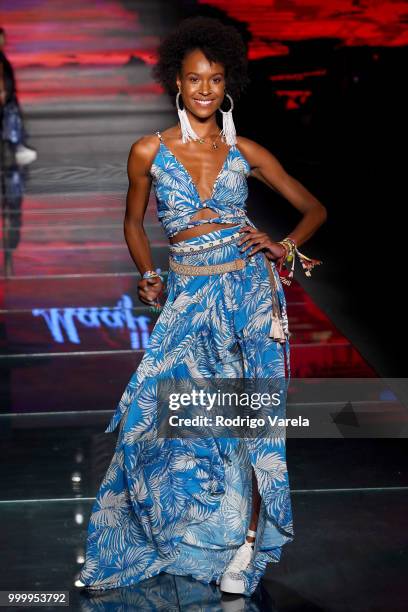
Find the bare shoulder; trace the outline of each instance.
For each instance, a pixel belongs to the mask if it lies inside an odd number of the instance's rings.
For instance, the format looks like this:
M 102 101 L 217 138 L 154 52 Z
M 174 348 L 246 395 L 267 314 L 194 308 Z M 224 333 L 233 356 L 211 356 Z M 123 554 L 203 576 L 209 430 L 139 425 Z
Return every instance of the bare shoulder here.
M 266 184 L 274 190 L 278 191 L 276 186 L 287 180 L 288 176 L 282 165 L 276 156 L 263 146 L 248 138 L 237 135 L 237 143 L 238 147 L 249 163 L 251 170 L 249 175 Z
M 131 145 L 128 158 L 128 167 L 132 170 L 137 170 L 137 174 L 147 174 L 150 170 L 153 161 L 159 149 L 160 142 L 157 134 L 144 135 L 139 138 Z
M 242 152 L 245 157 L 246 157 L 252 168 L 256 168 L 262 165 L 262 162 L 267 160 L 268 158 L 277 161 L 276 157 L 266 148 L 258 143 L 248 138 L 241 136 L 237 136 L 237 143 L 238 147 Z
M 143 135 L 131 145 L 130 150 L 129 156 L 138 158 L 140 160 L 144 160 L 149 161 L 149 159 L 157 153 L 159 146 L 159 139 L 156 134 Z
M 237 145 L 244 150 L 244 149 L 249 152 L 250 151 L 258 146 L 256 142 L 246 137 L 237 135 Z

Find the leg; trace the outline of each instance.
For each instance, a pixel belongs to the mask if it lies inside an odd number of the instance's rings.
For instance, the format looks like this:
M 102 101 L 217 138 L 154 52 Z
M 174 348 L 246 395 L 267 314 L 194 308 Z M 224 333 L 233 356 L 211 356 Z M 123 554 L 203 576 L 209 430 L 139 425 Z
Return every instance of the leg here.
M 251 467 L 252 481 L 252 508 L 251 517 L 248 530 L 246 537 L 246 541 L 240 546 L 231 560 L 225 569 L 220 582 L 220 589 L 225 592 L 239 594 L 245 592 L 245 584 L 244 580 L 239 574 L 248 567 L 254 555 L 255 542 L 261 501 L 261 497 L 258 489 L 256 476 L 253 467 Z
M 261 501 L 261 497 L 258 489 L 256 475 L 252 466 L 252 513 L 250 522 L 249 527 L 250 530 L 256 531 L 259 517 L 260 505 Z M 247 535 L 245 540 L 248 542 L 254 542 L 256 537 Z

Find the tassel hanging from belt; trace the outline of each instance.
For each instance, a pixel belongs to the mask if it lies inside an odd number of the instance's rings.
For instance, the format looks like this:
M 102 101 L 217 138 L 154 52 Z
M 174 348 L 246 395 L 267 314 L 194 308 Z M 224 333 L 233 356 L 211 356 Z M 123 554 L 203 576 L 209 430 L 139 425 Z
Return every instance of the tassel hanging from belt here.
M 269 334 L 274 340 L 280 343 L 285 343 L 287 339 L 283 327 L 281 309 L 278 294 L 278 288 L 274 274 L 269 260 L 264 253 L 264 255 L 269 276 L 271 288 L 272 302 L 272 322 Z

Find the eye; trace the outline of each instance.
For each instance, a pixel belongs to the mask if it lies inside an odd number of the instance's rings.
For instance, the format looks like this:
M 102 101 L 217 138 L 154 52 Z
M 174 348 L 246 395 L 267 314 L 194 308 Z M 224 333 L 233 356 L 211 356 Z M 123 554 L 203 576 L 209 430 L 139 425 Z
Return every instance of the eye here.
M 192 81 L 196 81 L 199 80 L 195 77 L 190 77 L 190 80 Z
M 215 80 L 215 82 L 220 82 L 221 81 L 221 77 L 217 77 L 213 80 Z

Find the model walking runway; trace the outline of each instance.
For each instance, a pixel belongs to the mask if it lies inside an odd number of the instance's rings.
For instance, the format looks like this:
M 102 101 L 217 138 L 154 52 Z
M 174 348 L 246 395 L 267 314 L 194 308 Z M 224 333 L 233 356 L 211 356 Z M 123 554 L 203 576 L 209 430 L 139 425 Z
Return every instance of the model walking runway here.
M 185 89 L 183 110 L 179 105 L 182 90 L 180 77 L 176 102 L 180 121 L 178 126 L 141 139 L 132 146 L 128 163 L 129 187 L 124 230 L 131 254 L 142 273 L 139 298 L 153 305 L 162 288 L 163 278 L 153 270 L 142 223 L 151 184 L 155 190 L 158 217 L 170 241 L 170 251 L 166 301 L 156 323 L 143 358 L 126 387 L 106 432 L 112 432 L 120 424 L 114 456 L 98 491 L 89 522 L 86 558 L 78 580 L 90 589 L 108 589 L 134 584 L 163 572 L 191 576 L 206 583 L 216 582 L 224 592 L 253 594 L 269 562 L 279 562 L 283 545 L 294 539 L 292 512 L 285 451 L 285 435 L 219 437 L 207 430 L 201 437 L 159 437 L 158 400 L 159 380 L 193 382 L 197 379 L 243 379 L 249 381 L 287 381 L 290 376 L 289 330 L 285 297 L 279 274 L 282 263 L 299 256 L 307 274 L 317 262 L 298 252 L 295 233 L 276 244 L 256 228 L 246 214 L 247 179 L 253 168 L 263 171 L 270 181 L 282 182 L 282 190 L 292 188 L 291 179 L 272 155 L 247 139 L 237 138 L 232 118 L 233 98 L 227 93 L 230 109 L 223 112 L 223 129 L 212 140 L 212 150 L 195 163 L 215 177 L 212 181 L 196 181 L 179 151 L 191 140 L 205 146 L 207 138 L 198 136 L 193 128 L 215 132 L 215 110 L 210 110 L 218 92 L 222 101 L 226 92 L 219 76 L 224 69 L 222 63 L 210 63 L 198 46 L 184 57 L 183 66 Z M 158 69 L 159 79 L 169 79 L 168 63 L 176 42 L 197 34 L 199 39 L 208 27 L 208 35 L 220 40 L 223 34 L 230 36 L 238 58 L 245 64 L 239 35 L 225 28 L 218 20 L 202 18 L 185 22 L 179 31 L 163 43 Z M 313 231 L 318 216 L 321 223 L 324 207 L 310 198 L 311 220 L 305 213 L 306 233 Z M 204 70 L 205 76 L 198 84 L 190 77 Z M 187 100 L 197 106 L 196 113 L 186 111 Z M 286 397 L 281 397 L 280 415 L 284 417 Z

